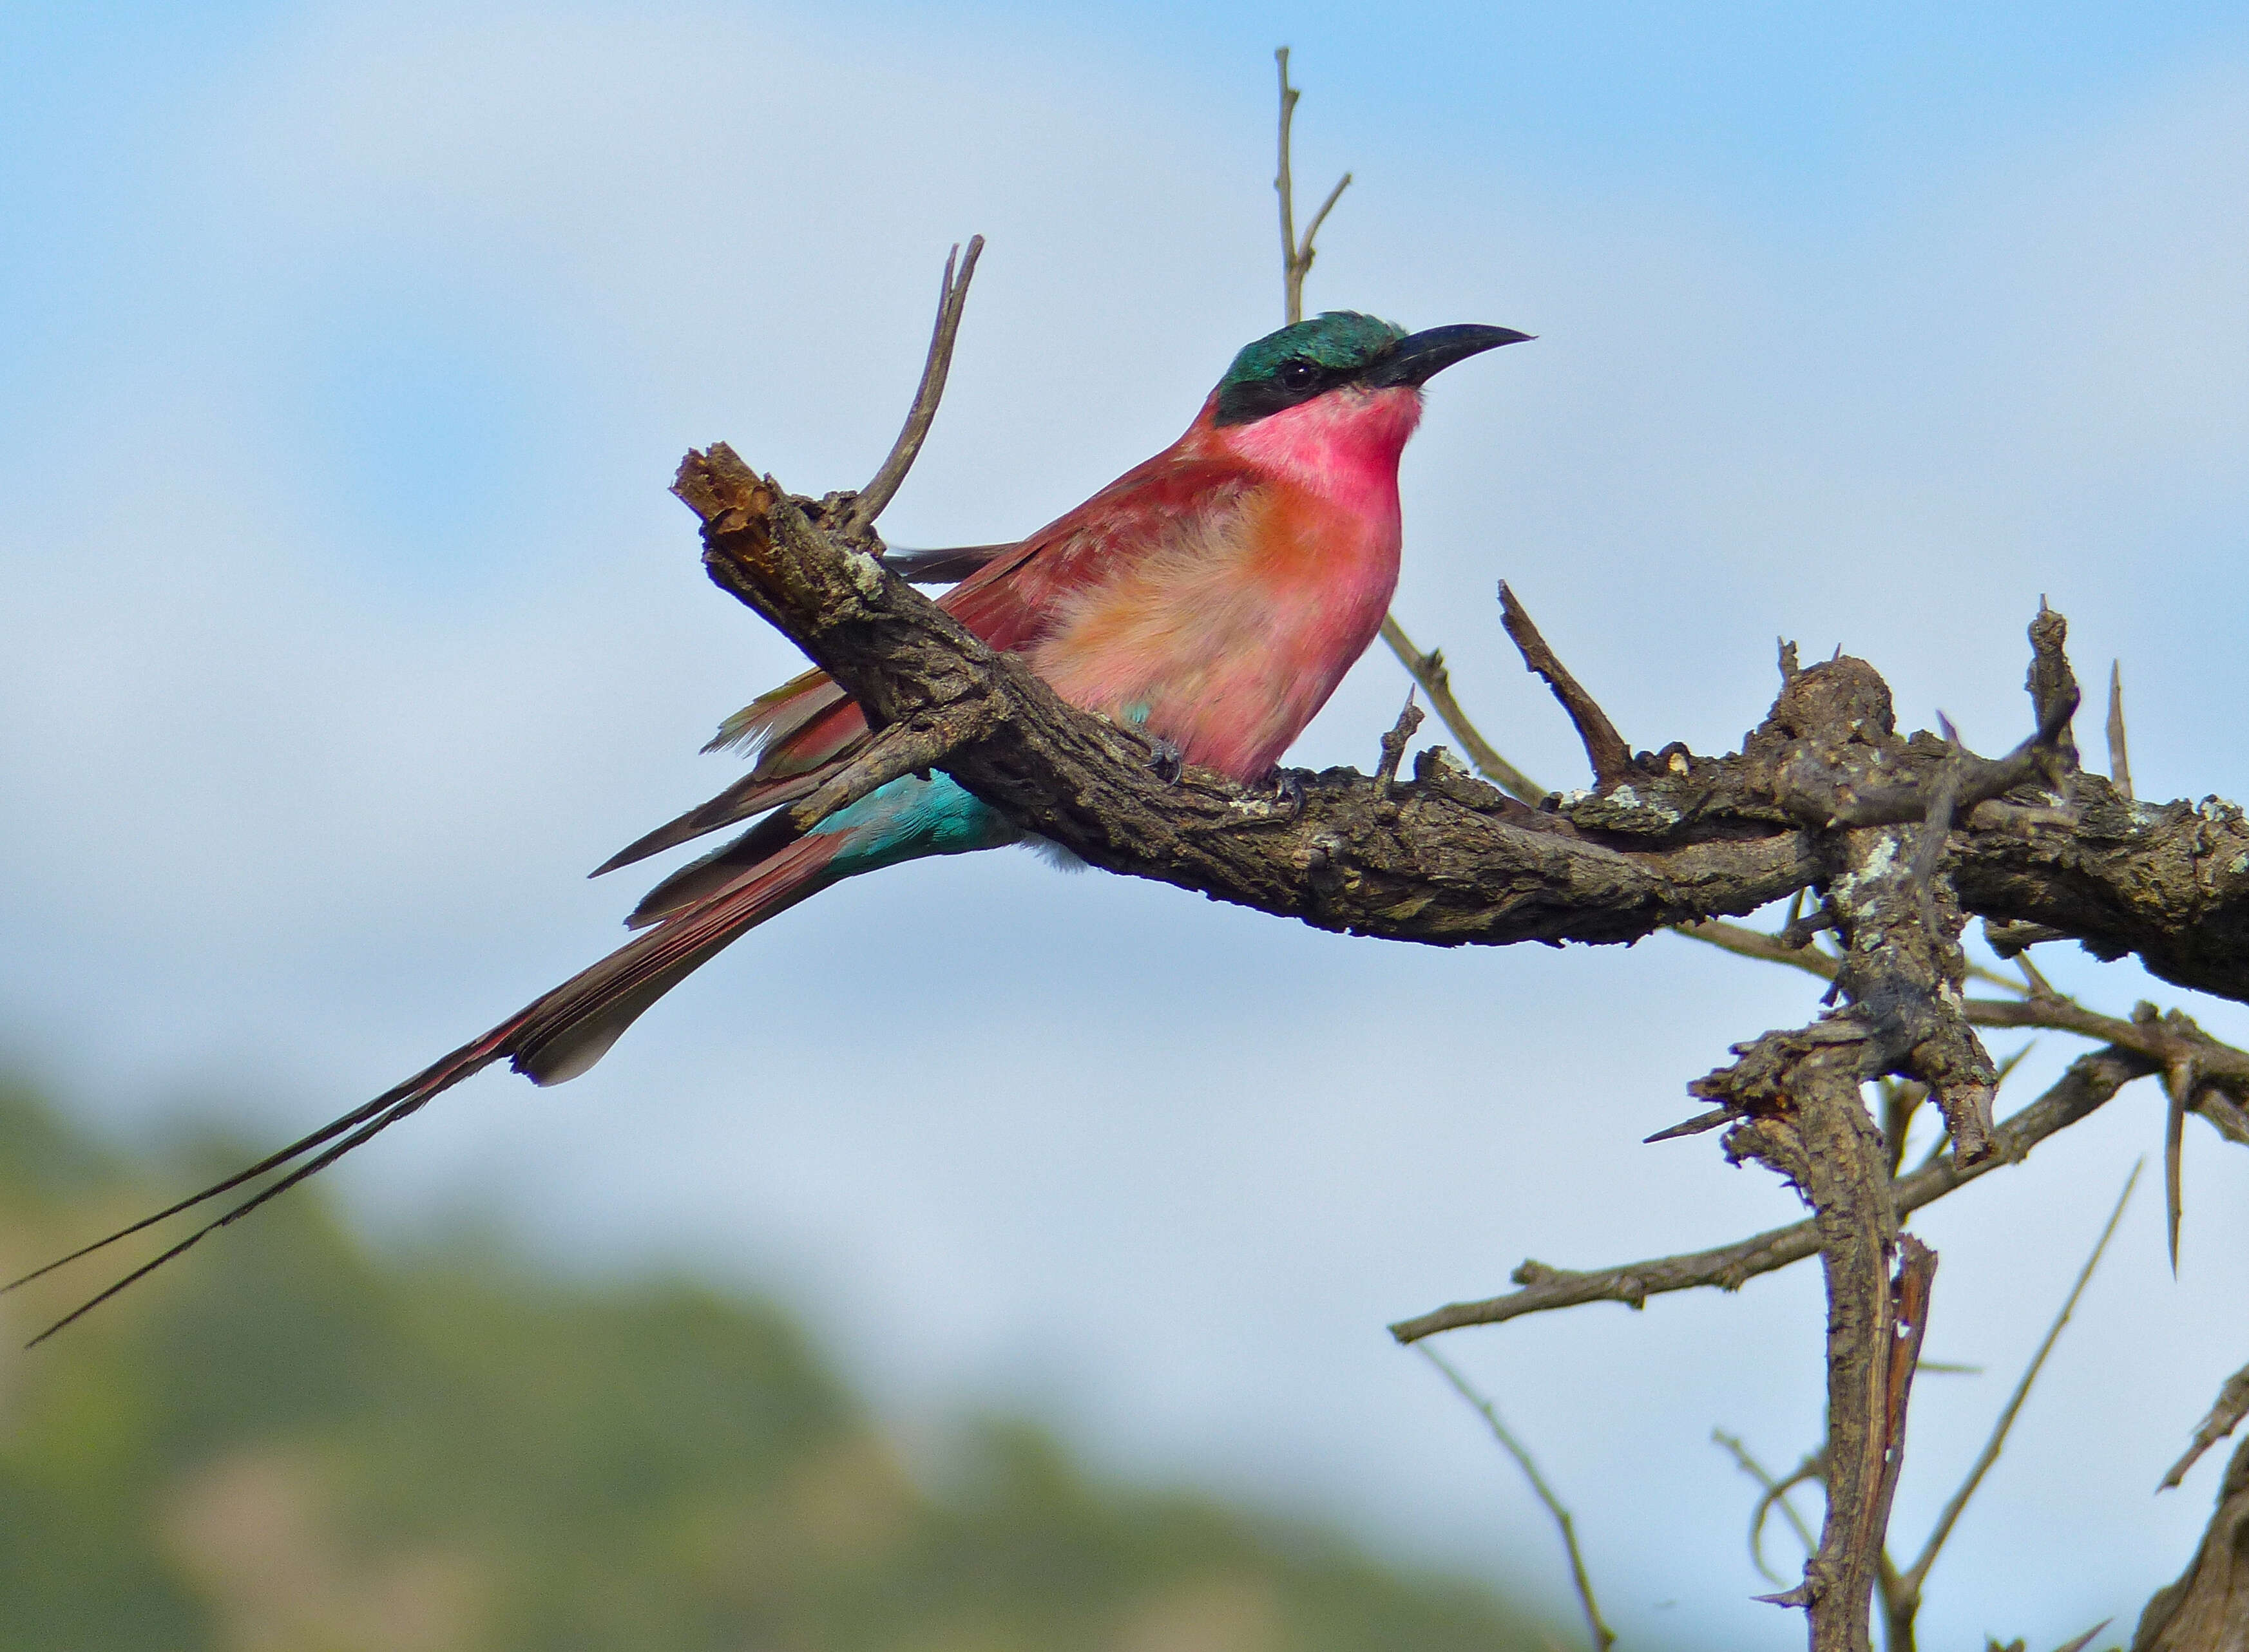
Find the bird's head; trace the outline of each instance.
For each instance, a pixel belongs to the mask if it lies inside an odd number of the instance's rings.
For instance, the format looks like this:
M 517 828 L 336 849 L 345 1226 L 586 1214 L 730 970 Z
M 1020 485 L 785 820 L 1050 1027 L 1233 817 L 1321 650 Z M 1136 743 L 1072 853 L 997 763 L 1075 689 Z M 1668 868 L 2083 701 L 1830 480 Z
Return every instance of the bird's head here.
M 1383 391 L 1403 391 L 1402 401 L 1417 401 L 1420 387 L 1441 369 L 1476 353 L 1532 336 L 1510 328 L 1472 325 L 1447 326 L 1410 333 L 1393 323 L 1359 312 L 1332 312 L 1284 327 L 1245 346 L 1236 356 L 1214 394 L 1213 422 L 1218 428 L 1250 424 L 1340 392 L 1365 401 Z
M 1351 503 L 1356 509 L 1395 514 L 1398 459 L 1420 416 L 1422 385 L 1437 372 L 1471 355 L 1530 336 L 1511 329 L 1469 325 L 1443 326 L 1413 333 L 1373 316 L 1338 311 L 1290 325 L 1242 348 L 1206 403 L 1189 437 Z

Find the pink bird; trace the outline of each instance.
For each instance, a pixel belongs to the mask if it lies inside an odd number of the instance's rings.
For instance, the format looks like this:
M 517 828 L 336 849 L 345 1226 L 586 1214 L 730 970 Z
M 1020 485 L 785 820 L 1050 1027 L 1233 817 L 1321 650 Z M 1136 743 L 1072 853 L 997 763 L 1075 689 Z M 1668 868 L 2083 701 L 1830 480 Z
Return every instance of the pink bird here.
M 895 557 L 911 578 L 960 579 L 940 604 L 993 647 L 1019 654 L 1069 703 L 1140 730 L 1179 758 L 1249 783 L 1264 778 L 1379 632 L 1398 577 L 1401 535 L 1397 466 L 1420 418 L 1425 381 L 1450 364 L 1530 335 L 1500 327 L 1455 325 L 1413 333 L 1364 313 L 1331 312 L 1271 333 L 1241 349 L 1179 441 L 1015 545 Z M 229 1179 L 48 1265 L 54 1268 L 285 1166 L 285 1174 L 52 1326 L 47 1335 L 225 1224 L 329 1164 L 481 1068 L 503 1059 L 542 1086 L 582 1073 L 657 998 L 748 929 L 840 880 L 912 859 L 989 848 L 1024 840 L 1020 829 L 942 772 L 899 779 L 801 833 L 778 808 L 810 794 L 870 737 L 863 715 L 842 689 L 816 670 L 792 680 L 726 721 L 710 749 L 746 746 L 758 754 L 749 775 L 710 802 L 645 836 L 598 870 L 603 873 L 732 823 L 766 814 L 739 839 L 662 881 L 628 919 L 646 933 L 392 1090 Z

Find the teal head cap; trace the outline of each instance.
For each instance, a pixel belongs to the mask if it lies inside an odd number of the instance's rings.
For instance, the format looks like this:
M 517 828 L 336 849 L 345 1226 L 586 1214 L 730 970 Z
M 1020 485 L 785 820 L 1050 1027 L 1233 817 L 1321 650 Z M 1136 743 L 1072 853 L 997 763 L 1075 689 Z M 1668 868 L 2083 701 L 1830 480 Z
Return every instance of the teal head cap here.
M 1370 389 L 1420 385 L 1443 367 L 1475 353 L 1531 336 L 1511 329 L 1476 326 L 1446 326 L 1410 334 L 1395 324 L 1357 312 L 1331 312 L 1287 326 L 1255 341 L 1240 351 L 1218 386 L 1215 422 L 1221 426 L 1252 422 L 1350 384 Z

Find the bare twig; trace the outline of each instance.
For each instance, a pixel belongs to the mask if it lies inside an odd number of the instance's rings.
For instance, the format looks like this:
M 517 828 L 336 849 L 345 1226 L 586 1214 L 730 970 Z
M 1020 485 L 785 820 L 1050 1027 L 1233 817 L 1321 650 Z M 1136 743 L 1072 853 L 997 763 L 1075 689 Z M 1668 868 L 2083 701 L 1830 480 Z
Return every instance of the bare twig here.
M 903 428 L 887 458 L 849 508 L 842 530 L 844 538 L 855 538 L 873 523 L 894 497 L 914 462 L 932 425 L 942 396 L 970 283 L 985 241 L 980 234 L 970 238 L 964 258 L 958 245 L 948 257 L 941 284 L 939 305 L 919 386 Z
M 1513 1458 L 1558 1529 L 1595 1651 L 1607 1652 L 1617 1638 L 1602 1620 L 1588 1573 L 1574 1533 L 1574 1524 L 1568 1510 L 1544 1479 L 1528 1450 L 1504 1424 L 1493 1402 L 1473 1387 L 1461 1373 L 1434 1349 L 1424 1347 L 1418 1350 L 1446 1379 L 1455 1391 L 1483 1416 L 1495 1438 Z
M 1424 720 L 1426 715 L 1415 701 L 1413 691 L 1410 688 L 1408 696 L 1394 725 L 1380 740 L 1380 754 L 1375 778 L 1378 785 L 1386 788 L 1394 784 L 1405 749 Z
M 1345 172 L 1317 209 L 1300 240 L 1295 233 L 1291 148 L 1293 115 L 1301 93 L 1289 83 L 1290 49 L 1284 46 L 1275 51 L 1279 85 L 1278 161 L 1275 186 L 1278 198 L 1284 285 L 1284 320 L 1290 325 L 1303 319 L 1303 284 L 1316 257 L 1317 233 L 1351 180 L 1351 174 Z
M 1739 1467 L 1759 1484 L 1763 1491 L 1751 1516 L 1749 1542 L 1751 1561 L 1762 1576 L 1778 1585 L 1785 1580 L 1768 1566 L 1762 1553 L 1762 1532 L 1768 1515 L 1777 1506 L 1782 1512 L 1809 1556 L 1817 1549 L 1817 1539 L 1787 1495 L 1793 1485 L 1820 1477 L 1819 1460 L 1816 1456 L 1807 1458 L 1785 1479 L 1777 1478 L 1759 1463 L 1739 1437 L 1714 1429 L 1711 1439 L 1731 1453 Z
M 2113 661 L 2106 727 L 2110 781 L 2116 792 L 2128 802 L 2132 796 L 2120 661 Z
M 1379 634 L 1409 674 L 1427 696 L 1432 708 L 1480 775 L 1523 803 L 1537 805 L 1548 792 L 1495 750 L 1468 719 L 1450 689 L 1449 675 L 1440 651 L 1420 652 L 1393 616 L 1386 615 Z
M 1785 933 L 1775 934 L 1722 920 L 1709 920 L 1697 923 L 1675 926 L 1674 933 L 1747 957 L 1783 964 L 1832 982 L 1838 969 L 1837 960 L 1805 943 L 1792 942 Z M 1993 987 L 2018 992 L 2025 991 L 2022 984 L 1971 963 L 1966 969 L 1966 977 Z
M 2157 1490 L 2161 1491 L 2177 1487 L 2200 1457 L 2219 1440 L 2224 1438 L 2249 1415 L 2249 1366 L 2226 1379 L 2211 1410 L 2195 1429 L 2189 1450 L 2165 1475 Z
M 2129 1174 L 2109 1217 L 2060 1309 L 1996 1422 L 1992 1432 L 1960 1486 L 1944 1505 L 1928 1539 L 1916 1559 L 1894 1582 L 1885 1580 L 1886 1605 L 1895 1626 L 1902 1620 L 1907 1632 L 1903 1646 L 1893 1639 L 1893 1652 L 1906 1652 L 1911 1644 L 1910 1626 L 1926 1580 L 1957 1522 L 2002 1451 L 2007 1435 L 2101 1260 L 2124 1213 L 2142 1167 L 2136 1164 Z
M 1631 771 L 1630 751 L 1604 711 L 1559 661 L 1504 580 L 1498 586 L 1504 627 L 1522 654 L 1527 668 L 1545 680 L 1576 728 L 1593 770 L 1597 786 L 1604 790 L 1623 780 Z

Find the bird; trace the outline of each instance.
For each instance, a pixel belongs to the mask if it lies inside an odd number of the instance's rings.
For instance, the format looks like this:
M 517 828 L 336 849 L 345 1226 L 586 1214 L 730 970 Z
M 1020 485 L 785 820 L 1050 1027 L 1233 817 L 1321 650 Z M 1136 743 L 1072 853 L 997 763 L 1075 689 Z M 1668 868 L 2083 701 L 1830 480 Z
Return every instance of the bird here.
M 1424 385 L 1439 372 L 1471 356 L 1533 336 L 1508 327 L 1454 324 L 1417 332 L 1347 310 L 1292 323 L 1241 348 L 1178 440 L 1026 538 L 1004 545 L 891 554 L 889 563 L 907 578 L 953 585 L 938 603 L 996 650 L 1017 654 L 1068 702 L 1140 732 L 1163 757 L 1252 784 L 1263 780 L 1379 632 L 1400 572 L 1400 458 L 1421 415 Z M 626 919 L 638 936 L 406 1081 L 244 1169 L 10 1284 L 17 1285 L 279 1170 L 282 1174 L 56 1322 L 41 1340 L 202 1240 L 347 1154 L 473 1073 L 502 1059 L 542 1086 L 582 1074 L 655 1000 L 748 930 L 840 881 L 918 858 L 995 849 L 1028 835 L 939 769 L 899 778 L 801 831 L 783 806 L 813 793 L 871 737 L 865 716 L 843 689 L 816 669 L 784 682 L 725 721 L 706 750 L 744 750 L 753 765 L 719 795 L 650 833 L 595 869 L 596 877 L 738 822 L 764 817 L 731 841 L 663 879 Z

